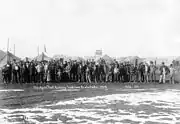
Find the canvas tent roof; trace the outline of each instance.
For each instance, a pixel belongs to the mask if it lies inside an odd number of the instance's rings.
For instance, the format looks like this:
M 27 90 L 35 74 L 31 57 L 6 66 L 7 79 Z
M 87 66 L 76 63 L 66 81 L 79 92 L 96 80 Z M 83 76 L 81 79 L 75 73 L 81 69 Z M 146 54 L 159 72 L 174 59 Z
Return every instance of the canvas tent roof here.
M 124 61 L 133 61 L 137 59 L 141 59 L 137 56 L 128 56 L 130 57 L 126 57 Z
M 52 59 L 43 53 L 38 56 L 34 58 L 34 60 L 39 61 L 48 61 Z
M 71 58 L 65 55 L 57 55 L 59 54 L 55 55 L 54 54 L 53 59 L 58 60 L 61 58 L 63 58 L 65 60 L 69 60 Z
M 123 61 L 133 63 L 133 65 L 136 61 L 136 59 L 138 63 L 140 63 L 144 61 L 144 59 L 137 56 L 128 56 L 130 57 L 126 57 Z
M 70 58 L 72 59 L 70 60 L 82 61 L 83 61 L 85 60 L 81 57 L 74 56 Z
M 0 61 L 6 54 L 7 53 L 1 50 L 0 51 Z
M 22 60 L 18 57 L 9 52 L 7 52 L 0 60 L 0 67 L 2 67 L 7 64 L 7 62 L 13 61 L 14 60 L 18 61 Z
M 58 55 L 54 55 L 53 58 L 54 59 L 58 59 L 67 57 L 65 55 L 61 55 L 57 54 Z
M 174 59 L 174 57 L 157 57 L 159 58 L 155 57 L 148 57 L 150 58 L 146 58 L 145 61 L 149 63 L 151 61 L 156 62 L 157 65 L 161 65 L 162 62 L 166 63 L 164 64 L 166 65 L 170 65 Z
M 26 57 L 22 60 L 25 61 L 32 61 L 34 59 L 27 57 Z
M 70 61 L 71 57 L 64 55 L 54 55 L 53 58 L 55 60 L 59 60 L 61 57 L 63 60 L 64 61 Z
M 86 60 L 90 60 L 98 58 L 99 58 L 101 57 L 91 56 L 84 56 L 83 59 Z
M 116 60 L 120 62 L 125 62 L 123 61 L 127 58 L 125 57 L 120 57 L 116 59 Z
M 103 57 L 97 60 L 98 62 L 102 60 L 103 60 L 107 63 L 110 64 L 114 62 L 113 58 L 109 57 L 111 56 L 105 55 Z
M 180 61 L 180 56 L 176 58 L 175 61 Z

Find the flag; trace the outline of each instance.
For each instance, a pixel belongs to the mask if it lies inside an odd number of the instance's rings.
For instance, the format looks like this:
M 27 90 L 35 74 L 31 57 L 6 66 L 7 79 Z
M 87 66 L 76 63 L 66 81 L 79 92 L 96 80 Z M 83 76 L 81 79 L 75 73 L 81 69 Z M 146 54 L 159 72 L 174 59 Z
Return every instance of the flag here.
M 44 47 L 44 52 L 47 53 L 45 44 Z

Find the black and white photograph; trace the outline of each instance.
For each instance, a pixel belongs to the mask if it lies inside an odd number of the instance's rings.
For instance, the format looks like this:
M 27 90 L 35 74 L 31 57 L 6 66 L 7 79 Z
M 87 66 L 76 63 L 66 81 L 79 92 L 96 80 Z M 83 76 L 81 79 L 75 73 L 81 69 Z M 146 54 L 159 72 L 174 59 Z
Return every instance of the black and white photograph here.
M 180 124 L 180 0 L 0 0 L 0 124 Z

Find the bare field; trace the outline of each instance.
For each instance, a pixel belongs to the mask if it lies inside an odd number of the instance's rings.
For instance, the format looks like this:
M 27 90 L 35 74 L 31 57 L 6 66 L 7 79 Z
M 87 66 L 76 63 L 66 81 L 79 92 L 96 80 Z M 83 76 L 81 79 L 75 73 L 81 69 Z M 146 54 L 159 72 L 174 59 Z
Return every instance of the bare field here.
M 139 124 L 161 124 L 176 123 L 180 122 L 180 84 L 169 85 L 171 84 L 142 84 L 136 83 L 132 85 L 127 83 L 125 84 L 112 83 L 104 84 L 73 84 L 71 83 L 67 84 L 63 84 L 35 85 L 31 84 L 17 85 L 12 84 L 8 85 L 1 85 L 0 92 L 0 114 L 1 112 L 0 121 L 3 123 L 13 123 L 21 124 L 19 123 L 38 124 L 57 124 L 61 123 L 68 124 L 80 124 L 78 123 L 87 124 L 93 123 L 97 124 L 112 123 L 122 124 L 126 123 Z

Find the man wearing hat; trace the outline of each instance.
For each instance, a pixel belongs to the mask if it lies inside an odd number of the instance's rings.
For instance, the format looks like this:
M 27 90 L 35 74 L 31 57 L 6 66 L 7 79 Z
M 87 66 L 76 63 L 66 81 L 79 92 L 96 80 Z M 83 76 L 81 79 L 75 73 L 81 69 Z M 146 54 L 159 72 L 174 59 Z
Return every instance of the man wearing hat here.
M 19 67 L 16 61 L 14 59 L 13 69 L 12 67 L 13 73 L 13 81 L 12 79 L 13 83 L 15 83 L 13 82 L 18 83 L 18 75 Z

